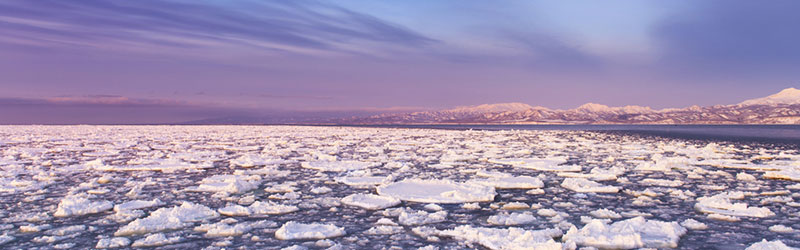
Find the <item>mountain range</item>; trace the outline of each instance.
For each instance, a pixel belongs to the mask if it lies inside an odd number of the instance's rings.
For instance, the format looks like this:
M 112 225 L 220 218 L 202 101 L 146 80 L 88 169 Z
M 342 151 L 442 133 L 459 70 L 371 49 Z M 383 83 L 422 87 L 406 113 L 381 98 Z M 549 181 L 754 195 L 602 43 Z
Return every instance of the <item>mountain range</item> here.
M 329 123 L 342 124 L 503 124 L 800 124 L 800 89 L 788 88 L 767 97 L 748 100 L 733 105 L 696 106 L 656 110 L 641 106 L 610 107 L 602 104 L 588 103 L 573 109 L 564 110 L 552 109 L 520 103 L 485 104 L 474 106 L 467 106 L 444 110 L 400 113 L 389 113 L 358 117 L 332 119 Z

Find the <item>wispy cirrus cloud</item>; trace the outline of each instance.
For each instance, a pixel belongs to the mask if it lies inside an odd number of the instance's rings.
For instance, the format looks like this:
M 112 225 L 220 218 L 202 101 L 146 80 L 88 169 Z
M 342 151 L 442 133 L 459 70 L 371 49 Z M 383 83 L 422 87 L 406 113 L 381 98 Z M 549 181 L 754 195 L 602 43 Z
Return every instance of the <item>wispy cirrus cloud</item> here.
M 355 12 L 323 2 L 311 1 L 253 1 L 213 2 L 157 0 L 151 1 L 30 1 L 12 0 L 0 2 L 0 27 L 4 32 L 6 39 L 0 39 L 0 43 L 24 46 L 53 48 L 53 46 L 102 48 L 117 50 L 134 50 L 139 51 L 154 47 L 175 49 L 248 47 L 266 52 L 300 53 L 307 54 L 336 52 L 345 53 L 359 53 L 352 48 L 352 44 L 380 43 L 386 45 L 405 47 L 423 46 L 435 40 L 404 28 L 365 14 Z

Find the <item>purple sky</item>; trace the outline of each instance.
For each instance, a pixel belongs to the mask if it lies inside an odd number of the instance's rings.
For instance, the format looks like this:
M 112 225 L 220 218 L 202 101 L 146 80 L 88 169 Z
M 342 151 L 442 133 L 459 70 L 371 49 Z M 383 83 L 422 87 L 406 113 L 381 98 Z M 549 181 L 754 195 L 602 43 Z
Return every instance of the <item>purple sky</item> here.
M 9 0 L 0 2 L 0 123 L 157 123 L 241 115 L 270 115 L 298 110 L 308 112 L 369 112 L 428 109 L 487 103 L 518 102 L 554 108 L 572 108 L 589 101 L 613 106 L 640 105 L 656 108 L 736 103 L 800 85 L 800 14 L 800 1 L 788 0 L 760 1 L 713 0 L 709 1 L 517 1 L 500 4 L 490 1 L 367 1 L 347 0 L 325 1 L 134 1 L 110 0 L 50 1 Z

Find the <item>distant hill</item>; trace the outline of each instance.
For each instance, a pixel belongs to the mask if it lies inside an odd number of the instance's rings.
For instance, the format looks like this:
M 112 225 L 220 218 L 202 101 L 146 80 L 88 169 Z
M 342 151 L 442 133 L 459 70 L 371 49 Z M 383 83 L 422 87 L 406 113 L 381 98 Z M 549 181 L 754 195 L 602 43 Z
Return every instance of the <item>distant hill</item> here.
M 686 108 L 654 110 L 648 107 L 636 106 L 612 107 L 600 104 L 588 103 L 570 110 L 556 110 L 543 107 L 536 107 L 521 103 L 504 103 L 459 107 L 452 109 L 433 111 L 379 114 L 367 116 L 333 119 L 329 123 L 348 124 L 505 124 L 800 124 L 800 89 L 788 88 L 767 97 L 748 100 L 732 105 L 717 105 L 705 107 L 694 106 Z

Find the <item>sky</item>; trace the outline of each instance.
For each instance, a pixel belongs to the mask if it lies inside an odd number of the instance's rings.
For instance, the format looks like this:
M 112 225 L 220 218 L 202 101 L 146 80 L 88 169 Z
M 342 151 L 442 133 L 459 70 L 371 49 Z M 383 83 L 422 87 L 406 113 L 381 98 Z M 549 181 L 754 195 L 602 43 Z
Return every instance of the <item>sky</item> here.
M 758 1 L 725 0 L 627 1 L 618 0 L 532 1 L 423 0 L 391 1 L 342 0 L 323 1 L 187 0 L 126 1 L 122 0 L 40 1 L 0 0 L 0 123 L 162 123 L 230 116 L 281 116 L 327 114 L 354 114 L 438 109 L 487 103 L 517 102 L 566 110 L 590 102 L 612 106 L 639 105 L 660 108 L 731 104 L 772 94 L 789 87 L 800 87 L 800 14 L 800 1 L 788 0 Z

